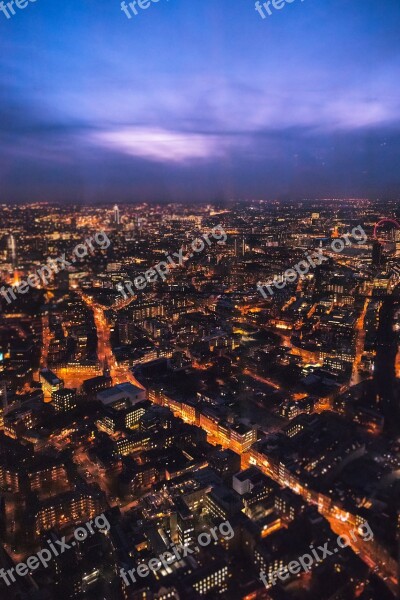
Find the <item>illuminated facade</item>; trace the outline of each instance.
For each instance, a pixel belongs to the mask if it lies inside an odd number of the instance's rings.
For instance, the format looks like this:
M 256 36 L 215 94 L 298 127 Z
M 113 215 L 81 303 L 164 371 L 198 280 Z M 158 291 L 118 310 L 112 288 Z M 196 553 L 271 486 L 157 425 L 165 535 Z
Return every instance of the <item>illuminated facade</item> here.
M 35 530 L 37 535 L 56 526 L 60 527 L 66 525 L 75 523 L 90 519 L 101 513 L 105 505 L 104 495 L 100 493 L 93 494 L 88 492 L 69 492 L 50 499 L 44 502 L 35 515 Z
M 209 567 L 203 569 L 201 574 L 196 574 L 195 580 L 192 586 L 201 596 L 209 595 L 212 590 L 215 593 L 220 594 L 227 591 L 228 586 L 229 574 L 228 566 L 224 565 L 212 565 Z
M 70 389 L 65 388 L 58 391 L 52 393 L 52 405 L 57 412 L 68 412 L 74 410 L 77 406 L 76 390 Z
M 67 476 L 65 469 L 63 465 L 53 465 L 47 467 L 43 466 L 43 467 L 37 470 L 29 472 L 28 475 L 31 490 L 35 491 L 41 490 L 45 486 L 50 484 L 54 484 L 61 480 L 66 480 Z
M 48 369 L 42 369 L 40 372 L 40 382 L 42 383 L 42 387 L 46 400 L 50 401 L 52 393 L 56 392 L 64 387 L 64 383 L 62 379 L 58 378 L 53 372 Z
M 0 465 L 0 485 L 2 489 L 9 490 L 13 493 L 18 493 L 20 490 L 20 480 L 19 473 L 13 468 L 8 466 Z
M 123 438 L 114 442 L 114 456 L 126 456 L 137 451 L 150 449 L 152 445 L 151 439 L 151 435 L 145 434 L 142 434 L 124 438 Z

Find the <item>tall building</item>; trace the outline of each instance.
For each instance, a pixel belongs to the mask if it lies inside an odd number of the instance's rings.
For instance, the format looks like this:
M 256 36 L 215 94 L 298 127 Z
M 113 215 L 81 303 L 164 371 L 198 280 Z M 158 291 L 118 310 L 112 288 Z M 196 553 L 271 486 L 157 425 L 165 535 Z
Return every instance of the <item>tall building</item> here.
M 11 233 L 8 240 L 8 248 L 10 261 L 14 270 L 17 266 L 17 250 L 15 236 Z
M 114 205 L 113 209 L 114 217 L 114 223 L 118 225 L 120 224 L 120 211 L 118 205 Z
M 393 298 L 389 297 L 383 301 L 379 314 L 379 326 L 377 331 L 375 349 L 376 353 L 373 380 L 375 388 L 375 399 L 377 408 L 385 416 L 385 428 L 391 430 L 398 423 L 399 410 L 398 398 L 396 390 L 396 374 L 395 365 L 398 346 L 395 332 L 393 328 L 395 304 Z
M 380 267 L 382 265 L 383 253 L 383 246 L 378 240 L 374 240 L 372 250 L 372 265 L 376 267 Z
M 177 509 L 177 531 L 179 544 L 183 546 L 187 546 L 193 543 L 195 535 L 195 528 L 194 524 L 195 522 L 194 515 L 182 499 L 178 498 L 176 502 Z

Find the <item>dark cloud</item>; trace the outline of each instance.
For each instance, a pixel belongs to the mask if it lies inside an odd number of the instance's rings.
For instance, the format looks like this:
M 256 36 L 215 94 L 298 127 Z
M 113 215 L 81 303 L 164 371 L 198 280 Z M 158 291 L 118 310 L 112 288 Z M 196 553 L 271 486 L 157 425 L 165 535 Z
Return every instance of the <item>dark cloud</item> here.
M 210 2 L 183 6 L 182 0 L 155 6 L 138 21 L 122 20 L 118 5 L 101 0 L 68 7 L 62 2 L 56 10 L 49 0 L 40 0 L 33 11 L 26 11 L 20 19 L 0 24 L 5 51 L 0 58 L 0 168 L 1 200 L 33 200 L 204 199 L 217 196 L 266 197 L 281 195 L 376 195 L 397 193 L 399 183 L 397 163 L 400 157 L 398 71 L 400 61 L 398 32 L 400 9 L 397 3 L 379 12 L 373 0 L 367 0 L 360 6 L 339 0 L 326 0 L 323 5 L 294 3 L 266 23 L 256 17 L 252 3 Z

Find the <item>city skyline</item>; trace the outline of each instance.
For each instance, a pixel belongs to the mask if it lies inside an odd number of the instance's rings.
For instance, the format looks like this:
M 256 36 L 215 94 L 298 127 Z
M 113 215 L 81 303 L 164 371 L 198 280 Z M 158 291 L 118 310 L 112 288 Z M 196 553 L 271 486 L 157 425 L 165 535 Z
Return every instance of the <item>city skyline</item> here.
M 400 209 L 397 201 L 328 200 L 307 202 L 234 202 L 224 207 L 211 203 L 69 205 L 38 203 L 2 204 L 0 231 L 0 590 L 12 600 L 37 600 L 38 593 L 49 600 L 217 600 L 332 600 L 395 600 L 399 594 L 399 572 L 400 362 L 399 342 L 400 294 Z
M 11 600 L 395 600 L 400 598 L 400 38 L 400 3 L 394 0 L 213 0 L 0 0 L 0 349 L 0 598 Z

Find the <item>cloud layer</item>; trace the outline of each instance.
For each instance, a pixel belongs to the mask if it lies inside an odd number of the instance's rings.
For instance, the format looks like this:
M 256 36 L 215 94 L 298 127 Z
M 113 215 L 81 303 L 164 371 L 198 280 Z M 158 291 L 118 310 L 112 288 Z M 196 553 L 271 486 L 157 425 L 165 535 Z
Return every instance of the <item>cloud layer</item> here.
M 290 194 L 324 195 L 328 193 L 360 195 L 396 193 L 400 182 L 396 165 L 400 156 L 399 37 L 400 5 L 394 3 L 382 11 L 370 0 L 358 5 L 342 0 L 294 3 L 267 22 L 256 17 L 253 3 L 221 1 L 159 3 L 135 20 L 122 19 L 118 6 L 103 0 L 70 7 L 40 0 L 31 11 L 21 12 L 21 18 L 0 22 L 4 48 L 0 61 L 0 178 L 3 200 L 128 197 L 133 199 L 188 198 Z

